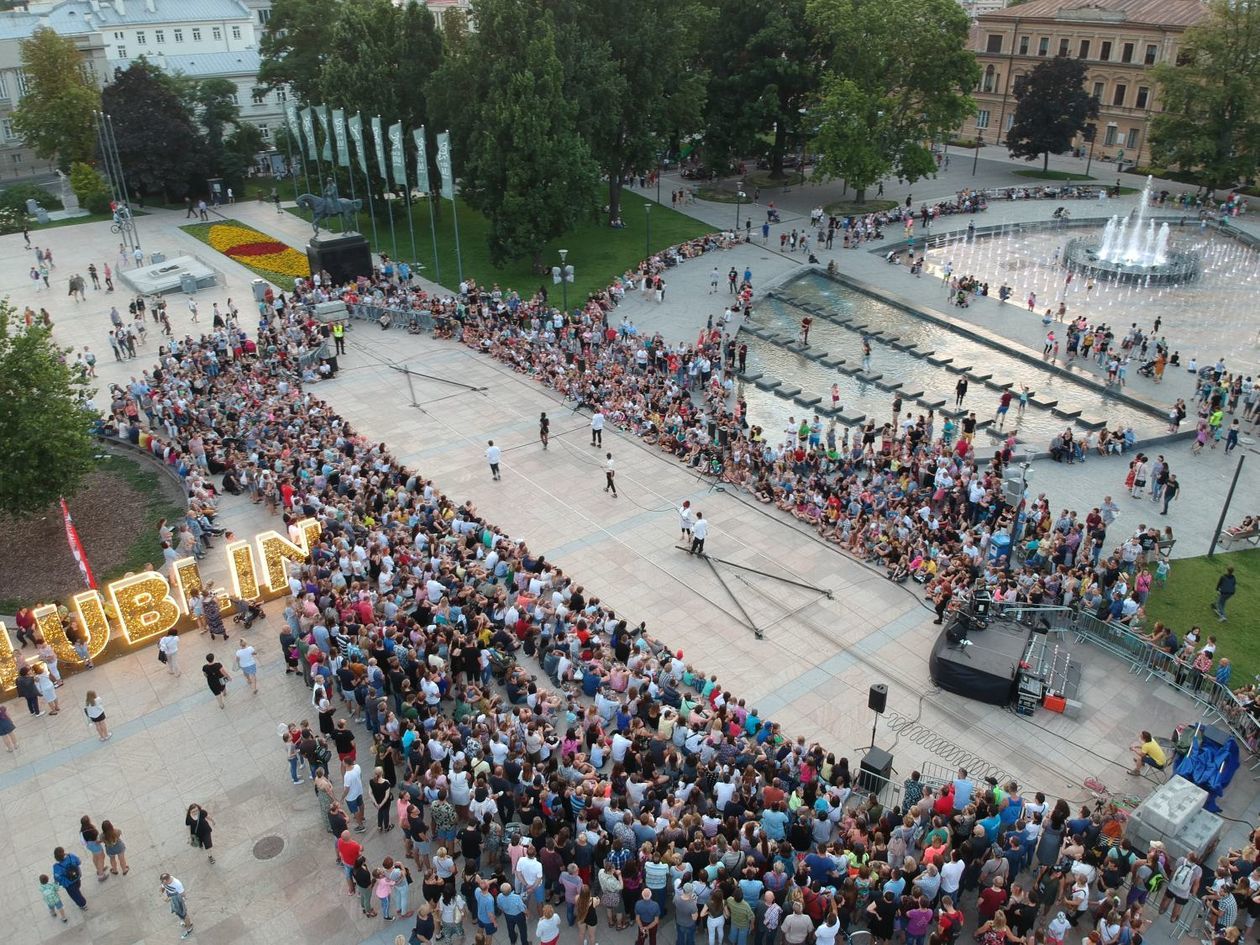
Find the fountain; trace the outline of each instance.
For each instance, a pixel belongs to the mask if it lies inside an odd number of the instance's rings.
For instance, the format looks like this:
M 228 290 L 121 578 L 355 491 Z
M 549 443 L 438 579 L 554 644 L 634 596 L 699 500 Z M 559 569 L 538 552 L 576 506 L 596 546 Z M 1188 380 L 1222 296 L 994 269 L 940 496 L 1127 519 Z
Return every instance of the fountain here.
M 1147 215 L 1154 179 L 1148 176 L 1136 209 L 1124 218 L 1113 215 L 1106 224 L 1101 239 L 1082 237 L 1068 241 L 1064 254 L 1065 264 L 1072 269 L 1097 278 L 1152 286 L 1178 284 L 1193 280 L 1199 273 L 1199 260 L 1196 254 L 1169 248 L 1168 224 L 1162 223 L 1157 233 L 1154 219 L 1148 220 Z

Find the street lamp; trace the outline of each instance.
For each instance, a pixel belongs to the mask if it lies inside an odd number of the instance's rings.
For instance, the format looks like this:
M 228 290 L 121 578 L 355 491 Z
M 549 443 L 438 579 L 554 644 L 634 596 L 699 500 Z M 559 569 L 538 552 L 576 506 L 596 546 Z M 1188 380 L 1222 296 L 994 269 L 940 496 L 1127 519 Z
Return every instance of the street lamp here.
M 646 222 L 645 245 L 645 260 L 651 257 L 650 247 L 651 239 L 651 233 L 650 212 L 652 208 L 652 203 L 644 203 Z
M 1089 143 L 1089 150 L 1085 175 L 1086 179 L 1088 179 L 1091 166 L 1092 166 L 1092 158 L 1096 136 L 1096 125 L 1090 124 L 1085 126 L 1083 132 L 1084 136 Z
M 977 132 L 975 155 L 973 159 L 973 167 L 972 176 L 975 177 L 978 162 L 978 158 L 980 150 L 983 146 L 983 136 L 982 132 Z
M 559 283 L 562 287 L 562 299 L 565 312 L 568 313 L 567 298 L 567 285 L 574 281 L 574 267 L 565 264 L 568 253 L 568 249 L 558 249 L 561 265 L 557 267 L 552 267 L 553 283 Z
M 738 239 L 740 224 L 740 217 L 742 201 L 746 195 L 744 189 L 744 180 L 738 182 L 736 195 L 737 213 L 735 232 L 736 239 Z

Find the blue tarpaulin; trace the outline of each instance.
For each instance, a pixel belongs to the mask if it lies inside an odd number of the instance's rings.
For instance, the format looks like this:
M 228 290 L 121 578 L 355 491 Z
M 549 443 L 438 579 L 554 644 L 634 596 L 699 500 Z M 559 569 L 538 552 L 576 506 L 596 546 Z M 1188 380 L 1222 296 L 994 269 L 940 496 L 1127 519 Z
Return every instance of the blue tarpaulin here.
M 1175 773 L 1209 792 L 1204 809 L 1214 813 L 1221 812 L 1217 802 L 1230 783 L 1240 764 L 1240 754 L 1238 744 L 1231 735 L 1222 743 L 1212 738 L 1204 726 L 1196 734 L 1189 752 L 1176 767 Z

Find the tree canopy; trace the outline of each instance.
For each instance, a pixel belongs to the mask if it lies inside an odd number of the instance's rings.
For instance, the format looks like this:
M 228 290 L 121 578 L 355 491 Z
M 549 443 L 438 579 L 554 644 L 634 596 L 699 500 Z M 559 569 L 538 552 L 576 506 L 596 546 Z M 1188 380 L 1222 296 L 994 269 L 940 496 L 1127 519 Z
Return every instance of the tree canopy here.
M 1068 150 L 1077 134 L 1085 128 L 1088 119 L 1098 116 L 1099 102 L 1087 93 L 1084 86 L 1088 67 L 1083 60 L 1058 56 L 1037 64 L 1030 73 L 1017 77 L 1012 90 L 1016 101 L 1012 124 L 1006 135 L 1006 146 L 1011 156 L 1031 160 L 1043 156 L 1043 170 L 1048 169 L 1048 158 L 1051 153 L 1059 154 Z
M 5 475 L 0 477 L 0 512 L 21 516 L 38 513 L 62 496 L 71 496 L 92 466 L 95 448 L 89 429 L 94 416 L 85 403 L 90 391 L 82 372 L 66 364 L 66 353 L 52 342 L 50 329 L 42 326 L 22 327 L 7 299 L 0 302 L 0 399 L 7 407 L 0 414 L 0 450 L 5 457 Z
M 1177 63 L 1162 63 L 1154 69 L 1161 109 L 1151 120 L 1150 143 L 1153 159 L 1160 164 L 1201 174 L 1205 185 L 1230 187 L 1255 176 L 1260 159 L 1260 7 L 1252 0 L 1212 0 L 1209 16 L 1184 34 Z
M 41 158 L 56 159 L 62 170 L 68 171 L 75 161 L 89 161 L 95 153 L 96 139 L 93 113 L 100 108 L 101 97 L 98 88 L 85 73 L 82 55 L 71 38 L 61 36 L 49 28 L 41 27 L 20 44 L 22 69 L 26 77 L 27 88 L 12 116 L 14 129 Z
M 124 69 L 119 69 L 102 95 L 105 110 L 110 114 L 121 164 L 125 169 L 129 185 L 143 195 L 162 194 L 167 200 L 180 198 L 189 192 L 190 186 L 208 167 L 203 155 L 204 140 L 189 107 L 181 94 L 180 82 L 143 58 Z M 163 142 L 163 147 L 155 147 L 153 142 Z

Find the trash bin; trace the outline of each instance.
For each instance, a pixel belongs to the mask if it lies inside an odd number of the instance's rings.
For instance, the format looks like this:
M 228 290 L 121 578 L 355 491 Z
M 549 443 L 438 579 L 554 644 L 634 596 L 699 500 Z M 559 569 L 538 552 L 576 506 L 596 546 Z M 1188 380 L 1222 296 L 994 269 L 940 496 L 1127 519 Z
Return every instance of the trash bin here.
M 263 302 L 265 299 L 265 294 L 268 288 L 267 282 L 259 277 L 251 281 L 251 286 L 253 297 L 256 302 Z
M 991 536 L 989 550 L 989 556 L 991 561 L 995 562 L 1006 556 L 1009 562 L 1010 542 L 1010 536 L 1005 532 L 999 532 Z
M 160 252 L 153 252 L 150 257 L 152 264 L 158 264 L 166 261 L 165 253 Z
M 192 295 L 197 293 L 198 289 L 198 285 L 196 277 L 189 273 L 183 273 L 180 278 L 181 289 L 185 294 Z

